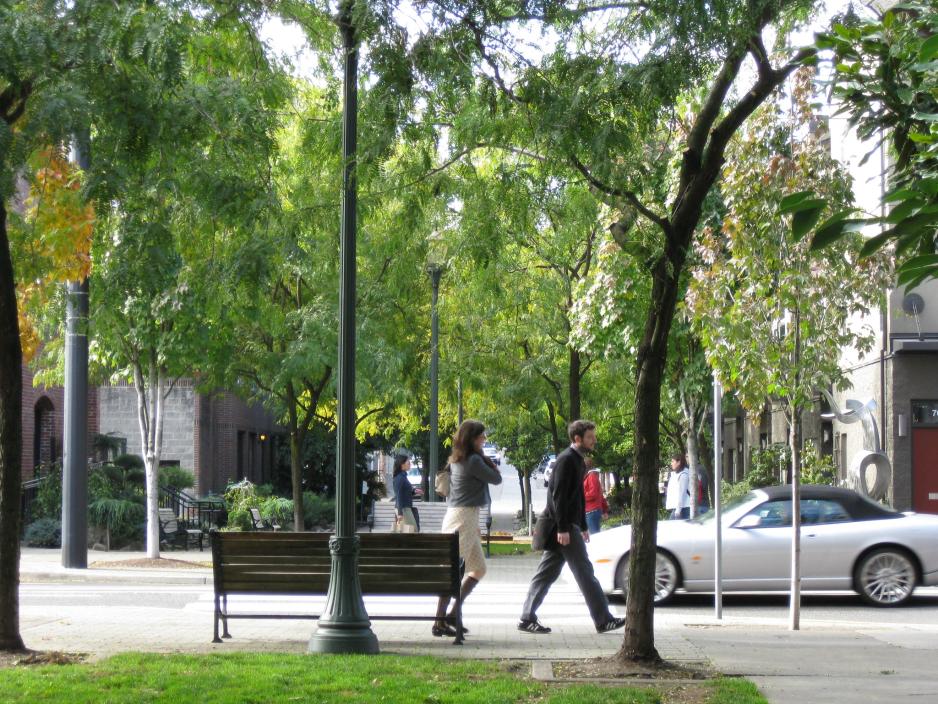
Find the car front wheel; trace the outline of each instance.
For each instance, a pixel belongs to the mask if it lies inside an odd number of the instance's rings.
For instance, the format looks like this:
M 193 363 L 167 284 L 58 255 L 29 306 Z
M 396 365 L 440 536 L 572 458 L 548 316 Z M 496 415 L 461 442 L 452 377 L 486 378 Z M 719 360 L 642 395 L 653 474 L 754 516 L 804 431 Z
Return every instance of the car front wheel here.
M 875 606 L 896 606 L 906 602 L 911 596 L 916 583 L 916 569 L 910 556 L 903 550 L 896 548 L 881 548 L 871 552 L 863 558 L 857 566 L 855 573 L 855 582 L 856 590 L 864 601 Z
M 656 606 L 665 604 L 671 599 L 679 583 L 679 573 L 678 568 L 672 557 L 659 549 L 656 553 L 656 560 L 654 590 L 654 602 Z M 628 554 L 621 559 L 617 574 L 617 585 L 624 595 L 627 594 L 629 571 L 629 563 Z

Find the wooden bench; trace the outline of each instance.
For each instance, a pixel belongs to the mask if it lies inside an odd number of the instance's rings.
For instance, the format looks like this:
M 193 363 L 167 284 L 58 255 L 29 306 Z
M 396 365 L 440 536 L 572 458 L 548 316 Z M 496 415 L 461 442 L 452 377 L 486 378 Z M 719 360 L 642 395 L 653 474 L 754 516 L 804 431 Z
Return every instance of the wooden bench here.
M 189 548 L 190 541 L 197 542 L 201 552 L 203 548 L 203 530 L 194 528 L 188 528 L 183 520 L 177 518 L 172 508 L 158 508 L 160 535 L 160 542 L 166 544 L 168 548 L 182 546 L 184 550 Z
M 415 507 L 419 514 L 420 534 L 427 534 L 440 533 L 442 529 L 442 523 L 447 507 L 446 502 L 416 502 Z M 367 522 L 370 531 L 376 533 L 393 533 L 397 517 L 394 501 L 374 501 Z M 480 507 L 479 524 L 480 532 L 485 540 L 486 557 L 490 555 L 490 548 L 492 519 L 490 506 Z
M 213 642 L 219 643 L 219 620 L 223 625 L 223 637 L 230 638 L 228 619 L 318 619 L 320 614 L 299 614 L 229 613 L 228 597 L 234 595 L 325 595 L 328 591 L 331 569 L 330 534 L 303 532 L 212 532 L 212 541 L 215 600 Z M 360 533 L 359 578 L 363 595 L 406 596 L 446 596 L 456 599 L 455 613 L 457 621 L 455 644 L 462 644 L 463 640 L 458 543 L 458 534 L 404 534 Z M 415 620 L 435 620 L 435 614 L 428 616 L 396 616 L 368 615 L 372 619 Z

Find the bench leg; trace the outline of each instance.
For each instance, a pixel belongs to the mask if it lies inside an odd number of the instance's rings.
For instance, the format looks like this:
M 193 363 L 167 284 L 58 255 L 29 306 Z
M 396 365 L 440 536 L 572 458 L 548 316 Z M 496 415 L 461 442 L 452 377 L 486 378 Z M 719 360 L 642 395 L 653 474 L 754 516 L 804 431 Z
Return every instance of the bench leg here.
M 464 642 L 464 632 L 462 616 L 462 601 L 460 593 L 457 593 L 455 603 L 456 629 L 457 634 L 453 644 L 456 645 L 462 645 Z
M 223 604 L 222 616 L 223 630 L 223 638 L 232 638 L 228 630 L 227 609 L 227 595 L 222 596 Z
M 214 601 L 215 603 L 214 615 L 213 638 L 212 643 L 221 643 L 223 642 L 219 635 L 219 630 L 220 608 L 218 595 L 216 593 Z

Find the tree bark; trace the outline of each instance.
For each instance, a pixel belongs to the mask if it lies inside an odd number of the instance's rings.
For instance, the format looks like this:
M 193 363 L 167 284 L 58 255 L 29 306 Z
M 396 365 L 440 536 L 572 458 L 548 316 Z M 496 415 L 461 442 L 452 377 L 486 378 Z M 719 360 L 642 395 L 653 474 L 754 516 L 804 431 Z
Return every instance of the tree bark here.
M 302 532 L 305 528 L 302 495 L 302 457 L 304 434 L 299 426 L 299 420 L 297 410 L 298 398 L 292 383 L 288 381 L 286 390 L 289 424 L 290 448 L 291 480 L 292 493 L 294 508 L 294 532 Z
M 634 416 L 635 438 L 635 483 L 632 496 L 633 515 L 624 642 L 617 655 L 621 659 L 632 661 L 658 662 L 660 657 L 654 645 L 654 583 L 658 502 L 658 468 L 660 457 L 659 423 L 662 385 L 666 360 L 668 339 L 673 319 L 687 244 L 683 247 L 671 248 L 655 267 L 651 303 L 647 313 L 643 339 L 639 349 Z M 682 233 L 685 244 L 691 233 Z
M 146 550 L 148 558 L 158 559 L 160 555 L 159 544 L 159 465 L 161 454 L 163 422 L 163 390 L 165 379 L 157 361 L 155 351 L 150 350 L 147 373 L 145 376 L 139 359 L 134 364 L 134 382 L 138 403 L 138 422 L 141 438 L 141 447 L 145 468 L 146 514 Z
M 14 273 L 6 227 L 6 205 L 0 196 L 0 651 L 22 651 L 24 647 L 19 628 L 19 601 L 18 597 L 20 548 L 20 509 L 22 449 L 21 445 L 22 351 L 19 330 Z
M 568 389 L 569 397 L 569 421 L 572 422 L 580 418 L 581 414 L 581 356 L 579 351 L 570 347 L 569 356 Z

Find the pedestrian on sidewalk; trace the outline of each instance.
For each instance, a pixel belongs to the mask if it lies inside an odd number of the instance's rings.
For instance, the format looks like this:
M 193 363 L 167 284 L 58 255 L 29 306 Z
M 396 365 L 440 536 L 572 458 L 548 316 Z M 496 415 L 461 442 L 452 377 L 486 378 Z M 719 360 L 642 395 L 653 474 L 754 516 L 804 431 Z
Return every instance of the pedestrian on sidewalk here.
M 608 517 L 609 508 L 608 503 L 603 492 L 599 469 L 594 467 L 592 457 L 585 457 L 586 476 L 583 483 L 586 515 L 586 523 L 590 536 L 601 531 L 601 521 Z
M 690 518 L 690 509 L 691 499 L 689 482 L 690 475 L 686 460 L 683 453 L 677 452 L 671 456 L 671 466 L 672 470 L 671 481 L 676 482 L 676 503 L 671 518 L 675 520 Z M 669 496 L 670 494 L 670 482 L 669 483 Z
M 412 465 L 410 456 L 399 452 L 395 457 L 392 477 L 399 532 L 419 532 L 420 527 L 418 510 L 413 506 L 414 489 L 408 478 L 408 473 Z
M 491 503 L 489 485 L 501 484 L 502 477 L 494 463 L 484 455 L 482 448 L 486 440 L 485 426 L 480 421 L 466 420 L 459 427 L 453 441 L 452 452 L 448 460 L 451 474 L 449 494 L 441 531 L 445 533 L 459 532 L 459 553 L 464 565 L 464 574 L 460 591 L 460 603 L 464 603 L 466 599 L 486 573 L 487 568 L 483 552 L 479 522 L 480 508 Z M 456 610 L 447 611 L 450 599 L 446 597 L 440 597 L 432 635 L 440 637 L 455 637 L 457 618 Z
M 567 429 L 572 445 L 559 455 L 549 482 L 546 508 L 538 519 L 532 547 L 545 550 L 531 582 L 517 629 L 523 632 L 537 634 L 548 634 L 552 630 L 539 622 L 536 613 L 552 585 L 559 576 L 565 562 L 569 566 L 588 607 L 597 632 L 602 633 L 624 627 L 625 620 L 611 615 L 607 598 L 594 574 L 586 549 L 590 534 L 586 529 L 584 486 L 585 456 L 592 451 L 596 444 L 595 424 L 585 420 L 575 420 Z

